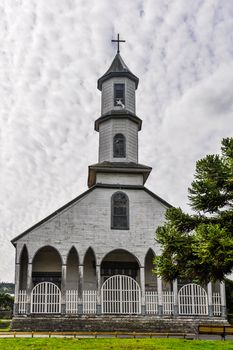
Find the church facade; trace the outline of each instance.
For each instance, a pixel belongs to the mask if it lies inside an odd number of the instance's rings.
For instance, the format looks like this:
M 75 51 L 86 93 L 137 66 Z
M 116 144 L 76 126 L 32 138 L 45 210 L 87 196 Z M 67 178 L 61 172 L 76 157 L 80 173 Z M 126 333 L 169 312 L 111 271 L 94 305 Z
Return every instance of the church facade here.
M 99 162 L 89 166 L 88 183 L 88 190 L 11 241 L 16 249 L 15 282 L 15 297 L 14 318 L 49 315 L 79 317 L 83 315 L 118 315 L 168 317 L 188 317 L 193 316 L 219 318 L 225 318 L 225 289 L 223 283 L 211 284 L 200 286 L 194 283 L 177 281 L 166 283 L 152 273 L 154 257 L 161 251 L 155 240 L 155 229 L 163 223 L 165 211 L 171 206 L 144 186 L 152 168 L 138 163 L 138 134 L 141 129 L 142 121 L 136 114 L 135 105 L 135 95 L 139 80 L 129 69 L 118 52 L 108 70 L 98 81 L 98 88 L 101 92 L 101 115 L 95 122 L 95 129 L 99 134 Z

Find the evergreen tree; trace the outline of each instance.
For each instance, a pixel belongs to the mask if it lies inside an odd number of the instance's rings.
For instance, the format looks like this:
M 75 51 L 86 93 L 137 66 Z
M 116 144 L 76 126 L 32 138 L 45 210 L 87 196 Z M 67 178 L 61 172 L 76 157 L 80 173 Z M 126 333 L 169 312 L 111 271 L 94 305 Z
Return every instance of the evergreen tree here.
M 206 282 L 219 280 L 223 280 L 225 276 L 231 272 L 233 268 L 233 138 L 227 138 L 222 140 L 221 155 L 208 155 L 197 162 L 194 180 L 188 190 L 189 194 L 190 205 L 195 214 L 189 214 L 185 213 L 179 208 L 171 208 L 167 210 L 165 224 L 156 230 L 156 241 L 161 244 L 161 255 L 155 258 L 154 265 L 154 272 L 166 280 L 170 281 L 178 277 L 187 279 L 192 279 L 198 282 Z

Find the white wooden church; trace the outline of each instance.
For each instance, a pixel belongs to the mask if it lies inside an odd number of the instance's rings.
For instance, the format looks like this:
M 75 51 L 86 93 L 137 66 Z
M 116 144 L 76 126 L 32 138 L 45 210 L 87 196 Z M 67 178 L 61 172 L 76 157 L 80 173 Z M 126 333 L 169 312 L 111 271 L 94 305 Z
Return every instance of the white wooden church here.
M 135 94 L 140 80 L 128 69 L 119 52 L 119 36 L 118 38 L 118 51 L 108 70 L 98 81 L 98 88 L 101 92 L 101 115 L 95 122 L 95 129 L 99 134 L 99 156 L 98 163 L 89 166 L 88 183 L 88 190 L 12 240 L 16 250 L 15 281 L 15 296 L 14 319 L 25 320 L 32 317 L 56 317 L 57 321 L 66 318 L 79 319 L 84 315 L 94 316 L 119 315 L 143 317 L 153 316 L 157 319 L 181 317 L 206 317 L 219 320 L 225 318 L 225 289 L 223 284 L 200 286 L 193 283 L 177 281 L 166 283 L 152 273 L 154 256 L 160 253 L 160 249 L 155 240 L 155 229 L 163 222 L 166 209 L 170 207 L 168 203 L 146 188 L 145 184 L 152 168 L 138 163 L 138 135 L 142 126 L 142 120 L 136 115 L 135 102 Z

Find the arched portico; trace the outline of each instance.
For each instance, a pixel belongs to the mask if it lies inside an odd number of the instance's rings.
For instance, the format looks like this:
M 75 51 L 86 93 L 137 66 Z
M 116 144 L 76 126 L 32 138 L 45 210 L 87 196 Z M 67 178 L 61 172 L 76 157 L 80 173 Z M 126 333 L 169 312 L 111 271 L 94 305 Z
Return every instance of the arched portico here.
M 155 257 L 155 254 L 151 248 L 149 248 L 145 257 L 145 262 L 144 267 L 145 265 L 145 290 L 148 291 L 157 291 L 157 277 L 153 272 L 154 266 L 153 261 Z
M 133 278 L 138 282 L 140 282 L 140 264 L 137 258 L 131 253 L 126 250 L 122 249 L 115 249 L 105 255 L 101 262 L 101 284 L 103 284 L 106 279 L 114 275 L 125 275 Z
M 54 247 L 50 246 L 44 246 L 36 252 L 32 261 L 32 285 L 34 286 L 41 282 L 51 282 L 61 288 L 62 274 L 62 261 L 59 253 Z
M 19 298 L 16 297 L 16 310 L 22 314 L 36 313 L 97 314 L 105 313 L 134 314 L 144 314 L 171 315 L 190 313 L 194 314 L 195 305 L 177 309 L 182 303 L 183 293 L 178 300 L 179 285 L 176 280 L 171 284 L 165 284 L 160 278 L 155 276 L 152 271 L 154 267 L 153 262 L 155 255 L 153 250 L 149 248 L 143 259 L 141 254 L 141 260 L 134 254 L 124 249 L 119 248 L 106 253 L 101 260 L 101 253 L 97 254 L 98 259 L 96 264 L 96 253 L 90 246 L 86 251 L 81 262 L 78 253 L 74 246 L 70 248 L 66 261 L 62 264 L 62 259 L 57 249 L 51 246 L 44 246 L 37 250 L 31 262 L 30 262 L 26 245 L 21 250 L 19 261 Z M 208 310 L 209 314 L 220 316 L 223 312 L 221 306 L 223 302 L 223 286 L 209 284 L 206 289 L 208 300 Z M 190 294 L 194 299 L 199 295 L 194 287 L 189 287 L 194 288 Z M 205 300 L 205 316 L 207 313 L 207 305 Z
M 78 253 L 75 247 L 72 247 L 69 252 L 67 258 L 66 267 L 67 265 L 66 284 L 66 290 L 78 290 L 79 278 L 79 260 Z
M 26 246 L 25 244 L 21 252 L 20 259 L 20 266 L 19 283 L 19 289 L 21 290 L 25 290 L 27 289 L 27 285 L 28 267 L 28 251 Z
M 96 259 L 94 251 L 92 248 L 93 247 L 89 247 L 86 252 L 84 258 L 84 271 L 83 284 L 83 288 L 86 290 L 96 290 Z

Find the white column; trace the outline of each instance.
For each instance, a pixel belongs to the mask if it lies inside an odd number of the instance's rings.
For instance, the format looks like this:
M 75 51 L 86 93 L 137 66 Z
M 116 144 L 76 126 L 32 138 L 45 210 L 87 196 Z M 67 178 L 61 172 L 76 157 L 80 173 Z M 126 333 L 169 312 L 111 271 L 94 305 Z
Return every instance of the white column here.
M 213 295 L 212 288 L 212 282 L 209 282 L 207 285 L 208 301 L 208 312 L 209 316 L 213 316 L 213 304 L 212 299 Z
M 31 301 L 32 284 L 32 263 L 28 262 L 27 275 L 27 314 L 30 314 L 31 310 L 30 311 Z
M 96 310 L 97 314 L 101 314 L 101 267 L 100 265 L 96 265 L 96 276 L 97 292 L 97 306 Z
M 221 315 L 222 317 L 226 317 L 226 298 L 225 287 L 225 283 L 223 280 L 220 284 L 220 288 L 221 304 Z
M 146 311 L 145 298 L 145 270 L 144 266 L 141 266 L 140 269 L 140 277 L 141 293 L 141 311 L 142 315 L 145 315 Z
M 162 281 L 161 277 L 157 277 L 157 281 L 158 295 L 158 314 L 161 315 L 163 314 L 162 296 Z
M 62 264 L 61 275 L 61 313 L 64 314 L 66 313 L 66 284 L 67 270 L 67 266 L 66 264 Z
M 18 297 L 20 282 L 20 263 L 16 263 L 15 266 L 15 294 L 14 311 L 14 315 L 17 315 L 18 313 Z
M 83 283 L 84 271 L 84 267 L 83 265 L 79 265 L 79 276 L 78 293 L 78 313 L 82 314 L 83 312 Z
M 173 279 L 173 287 L 174 303 L 174 307 L 173 311 L 174 315 L 177 315 L 178 313 L 178 283 L 176 278 L 174 281 Z

